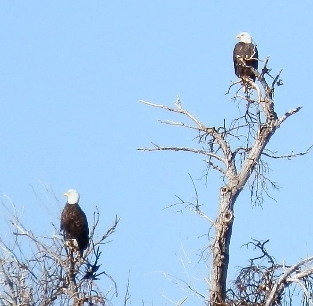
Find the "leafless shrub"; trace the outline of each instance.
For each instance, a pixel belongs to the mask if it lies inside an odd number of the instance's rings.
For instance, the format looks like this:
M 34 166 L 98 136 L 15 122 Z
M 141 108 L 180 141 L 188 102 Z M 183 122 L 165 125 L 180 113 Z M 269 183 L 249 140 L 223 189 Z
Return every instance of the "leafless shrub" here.
M 39 305 L 43 306 L 54 305 L 108 305 L 107 296 L 110 294 L 117 294 L 117 288 L 113 278 L 104 271 L 99 263 L 101 254 L 100 248 L 114 232 L 118 224 L 119 220 L 117 216 L 111 228 L 98 239 L 95 239 L 95 234 L 99 220 L 99 213 L 97 209 L 94 214 L 94 220 L 91 231 L 90 244 L 81 258 L 77 252 L 71 251 L 70 247 L 65 247 L 65 242 L 59 232 L 59 228 L 54 228 L 54 234 L 50 237 L 38 237 L 32 232 L 26 229 L 20 220 L 17 216 L 13 216 L 10 222 L 10 231 L 13 235 L 6 241 L 0 237 L 0 305 L 8 306 L 23 305 Z M 101 277 L 108 277 L 112 282 L 113 288 L 103 294 L 97 285 L 97 281 Z

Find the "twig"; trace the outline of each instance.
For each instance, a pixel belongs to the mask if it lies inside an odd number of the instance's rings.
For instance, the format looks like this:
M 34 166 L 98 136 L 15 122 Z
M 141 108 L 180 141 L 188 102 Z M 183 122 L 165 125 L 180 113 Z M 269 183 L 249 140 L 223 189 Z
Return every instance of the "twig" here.
M 279 159 L 286 158 L 288 159 L 301 156 L 308 154 L 311 150 L 313 146 L 312 144 L 307 150 L 303 152 L 293 153 L 285 155 L 280 155 L 278 156 L 266 153 L 267 152 L 263 152 L 262 154 L 268 157 L 275 159 Z

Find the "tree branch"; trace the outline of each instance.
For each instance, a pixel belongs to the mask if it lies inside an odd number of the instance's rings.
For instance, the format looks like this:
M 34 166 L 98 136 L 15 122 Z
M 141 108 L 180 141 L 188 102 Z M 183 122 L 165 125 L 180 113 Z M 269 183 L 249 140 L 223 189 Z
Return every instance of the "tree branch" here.
M 208 152 L 208 151 L 197 149 L 185 147 L 165 147 L 157 145 L 153 143 L 153 145 L 156 147 L 152 148 L 139 148 L 136 150 L 143 151 L 183 151 L 190 152 L 203 155 L 214 158 L 226 164 L 226 161 L 220 156 L 216 154 Z

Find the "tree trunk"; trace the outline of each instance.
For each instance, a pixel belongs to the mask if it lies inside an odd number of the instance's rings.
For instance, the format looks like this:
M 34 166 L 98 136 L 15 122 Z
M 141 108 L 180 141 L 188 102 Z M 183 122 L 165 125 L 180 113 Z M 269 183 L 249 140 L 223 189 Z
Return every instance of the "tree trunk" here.
M 235 183 L 232 183 L 232 188 L 226 185 L 220 189 L 220 205 L 218 217 L 215 223 L 215 240 L 212 247 L 213 263 L 211 274 L 211 298 L 210 296 L 211 305 L 217 306 L 223 305 L 226 298 L 226 289 L 227 273 L 229 261 L 229 248 L 234 218 L 234 203 L 241 190 L 238 189 Z
M 217 306 L 225 305 L 226 295 L 226 289 L 227 275 L 229 260 L 229 248 L 234 218 L 234 204 L 238 196 L 253 172 L 254 168 L 258 161 L 264 149 L 271 137 L 274 133 L 279 124 L 278 120 L 273 124 L 269 125 L 265 125 L 260 129 L 255 142 L 238 175 L 234 176 L 228 175 L 229 183 L 220 189 L 220 196 L 219 213 L 216 221 L 215 222 L 215 239 L 212 247 L 213 261 L 211 276 L 211 280 L 210 305 Z

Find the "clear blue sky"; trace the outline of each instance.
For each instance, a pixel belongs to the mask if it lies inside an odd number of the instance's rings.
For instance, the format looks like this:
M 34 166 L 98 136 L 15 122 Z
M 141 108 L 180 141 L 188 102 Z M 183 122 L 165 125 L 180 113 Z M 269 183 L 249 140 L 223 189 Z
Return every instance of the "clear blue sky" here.
M 271 65 L 274 73 L 283 68 L 284 85 L 277 90 L 275 97 L 278 116 L 296 106 L 303 106 L 301 112 L 286 121 L 271 141 L 270 148 L 283 154 L 305 150 L 312 142 L 312 111 L 311 93 L 313 6 L 312 1 L 265 1 L 259 4 L 248 1 L 75 1 L 0 1 L 0 138 L 1 142 L 0 165 L 0 192 L 3 203 L 9 197 L 20 210 L 22 219 L 35 232 L 43 236 L 53 233 L 49 222 L 59 223 L 59 215 L 65 201 L 61 194 L 69 188 L 77 188 L 81 194 L 81 204 L 90 220 L 96 204 L 101 213 L 100 231 L 106 231 L 117 215 L 122 219 L 112 242 L 103 247 L 102 267 L 118 282 L 120 297 L 111 301 L 115 305 L 121 305 L 129 271 L 132 305 L 173 305 L 170 300 L 177 301 L 189 294 L 162 276 L 161 270 L 191 282 L 202 291 L 206 286 L 202 284 L 208 270 L 197 258 L 198 249 L 208 244 L 207 236 L 208 223 L 186 211 L 181 214 L 165 207 L 176 202 L 175 194 L 192 201 L 194 195 L 188 172 L 196 180 L 201 202 L 209 216 L 214 218 L 218 200 L 219 177 L 212 172 L 207 186 L 199 180 L 205 167 L 201 157 L 171 152 L 147 153 L 135 151 L 138 147 L 149 146 L 151 142 L 167 145 L 192 145 L 193 135 L 178 128 L 159 125 L 157 119 L 172 119 L 171 114 L 140 104 L 137 100 L 142 99 L 161 104 L 173 105 L 178 93 L 184 106 L 208 126 L 222 125 L 223 119 L 236 115 L 238 110 L 231 97 L 224 95 L 231 81 L 235 79 L 232 64 L 232 51 L 238 32 L 247 31 L 251 33 L 258 46 L 261 59 L 271 55 Z M 290 161 L 270 161 L 271 178 L 282 187 L 280 191 L 271 193 L 277 202 L 267 199 L 262 208 L 250 206 L 248 192 L 242 193 L 237 202 L 230 272 L 232 276 L 237 266 L 244 265 L 250 254 L 241 246 L 252 238 L 271 239 L 269 248 L 279 262 L 283 260 L 290 264 L 313 253 L 311 218 L 312 212 L 311 188 L 312 154 Z M 183 305 L 195 305 L 195 298 L 191 297 Z M 107 290 L 108 282 L 104 279 L 101 288 Z M 8 213 L 3 210 L 2 219 L 8 218 Z M 2 225 L 3 235 L 9 235 Z

